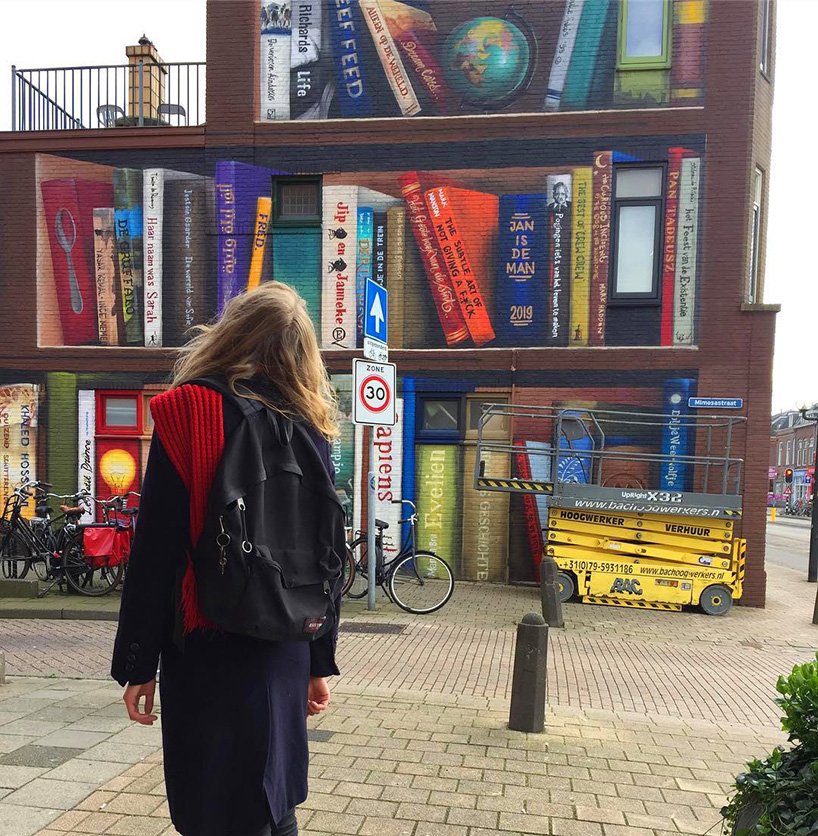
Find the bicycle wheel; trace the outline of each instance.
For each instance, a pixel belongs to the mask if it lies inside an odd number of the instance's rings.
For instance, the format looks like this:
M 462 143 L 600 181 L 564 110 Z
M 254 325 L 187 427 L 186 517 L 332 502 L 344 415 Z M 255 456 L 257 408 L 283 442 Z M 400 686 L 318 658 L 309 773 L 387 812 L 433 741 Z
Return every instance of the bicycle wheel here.
M 24 579 L 28 573 L 31 565 L 32 556 L 30 547 L 19 531 L 13 530 L 4 537 L 0 551 L 0 574 L 7 579 Z
M 367 538 L 362 536 L 354 540 L 348 547 L 347 554 L 351 557 L 354 564 L 354 571 L 349 588 L 345 590 L 348 597 L 357 600 L 367 596 L 368 587 Z
M 64 544 L 62 565 L 65 578 L 72 590 L 80 594 L 93 597 L 99 597 L 110 593 L 121 581 L 124 569 L 124 561 L 119 561 L 116 565 L 106 566 L 94 566 L 89 563 L 80 544 L 70 536 Z
M 354 583 L 356 572 L 355 560 L 350 546 L 347 544 L 343 561 L 343 584 L 341 592 L 342 596 L 347 594 Z
M 454 575 L 447 562 L 432 552 L 418 551 L 399 560 L 390 572 L 389 587 L 390 595 L 396 604 L 407 612 L 418 614 L 426 614 L 434 612 L 444 606 L 452 596 L 454 585 Z

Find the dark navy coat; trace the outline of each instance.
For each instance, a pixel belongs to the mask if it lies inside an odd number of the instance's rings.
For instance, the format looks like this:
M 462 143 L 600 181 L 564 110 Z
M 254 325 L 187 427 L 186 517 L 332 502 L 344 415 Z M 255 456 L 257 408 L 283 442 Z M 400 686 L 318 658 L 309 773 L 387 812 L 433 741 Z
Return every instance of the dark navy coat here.
M 166 787 L 173 824 L 185 836 L 226 836 L 277 821 L 307 797 L 308 746 L 305 720 L 309 677 L 338 675 L 334 657 L 337 631 L 312 642 L 274 643 L 233 634 L 194 632 L 182 638 L 179 598 L 189 526 L 189 494 L 158 438 L 155 434 L 144 478 L 137 530 L 128 566 L 113 657 L 112 675 L 121 685 L 145 683 L 154 677 L 161 656 L 160 689 Z M 238 426 L 240 415 L 237 406 L 224 401 L 225 439 Z M 314 431 L 310 432 L 330 472 L 334 476 L 327 442 Z

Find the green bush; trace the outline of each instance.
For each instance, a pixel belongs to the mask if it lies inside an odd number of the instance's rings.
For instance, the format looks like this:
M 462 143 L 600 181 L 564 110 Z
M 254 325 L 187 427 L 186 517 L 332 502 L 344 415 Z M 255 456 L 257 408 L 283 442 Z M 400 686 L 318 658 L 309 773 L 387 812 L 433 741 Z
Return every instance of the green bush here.
M 815 661 L 795 667 L 789 677 L 779 677 L 776 689 L 781 696 L 775 701 L 783 709 L 782 726 L 794 746 L 787 750 L 776 748 L 768 758 L 747 763 L 747 770 L 736 778 L 734 796 L 721 812 L 725 820 L 725 832 L 730 832 L 740 819 L 742 812 L 755 806 L 759 807 L 760 815 L 755 823 L 739 826 L 735 836 L 810 836 L 818 833 L 818 653 Z

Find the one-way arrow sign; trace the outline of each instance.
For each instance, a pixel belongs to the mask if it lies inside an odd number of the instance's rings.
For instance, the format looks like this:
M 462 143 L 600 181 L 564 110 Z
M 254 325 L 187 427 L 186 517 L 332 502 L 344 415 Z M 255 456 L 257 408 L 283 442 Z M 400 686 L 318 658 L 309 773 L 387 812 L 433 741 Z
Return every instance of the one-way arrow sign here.
M 379 341 L 385 344 L 387 340 L 387 314 L 388 310 L 387 297 L 387 291 L 385 287 L 368 278 L 366 283 L 365 306 L 364 337 Z

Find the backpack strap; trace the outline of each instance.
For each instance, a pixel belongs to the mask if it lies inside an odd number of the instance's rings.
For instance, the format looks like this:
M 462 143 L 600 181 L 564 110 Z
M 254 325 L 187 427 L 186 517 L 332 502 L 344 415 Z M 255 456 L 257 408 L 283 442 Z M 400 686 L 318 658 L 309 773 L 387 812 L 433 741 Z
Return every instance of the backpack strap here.
M 245 417 L 251 417 L 266 408 L 261 402 L 254 399 L 242 397 L 235 394 L 225 382 L 217 378 L 209 377 L 202 377 L 188 382 L 194 385 L 202 385 L 219 392 L 222 396 L 227 398 L 237 406 Z
M 203 377 L 190 381 L 188 383 L 205 386 L 220 393 L 223 397 L 227 398 L 239 408 L 243 416 L 248 419 L 262 412 L 266 412 L 271 430 L 276 441 L 280 445 L 285 445 L 291 443 L 293 431 L 293 421 L 280 413 L 274 413 L 258 400 L 241 396 L 234 393 L 226 383 L 220 379 L 211 377 Z

